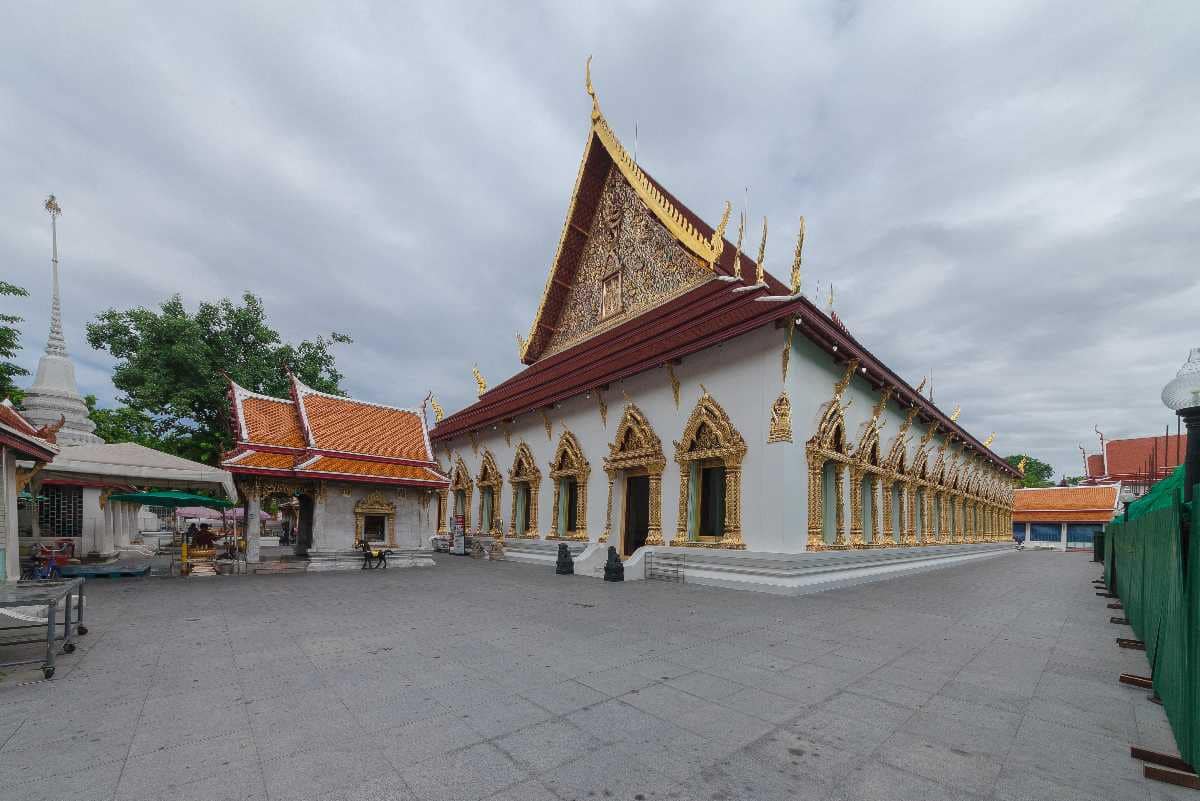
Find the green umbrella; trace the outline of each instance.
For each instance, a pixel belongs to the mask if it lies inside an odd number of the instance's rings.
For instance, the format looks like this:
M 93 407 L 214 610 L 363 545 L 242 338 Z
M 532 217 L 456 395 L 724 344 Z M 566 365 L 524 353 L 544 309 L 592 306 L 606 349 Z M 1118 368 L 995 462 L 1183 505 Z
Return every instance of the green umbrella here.
M 138 503 L 152 506 L 175 507 L 198 506 L 219 509 L 232 508 L 235 504 L 227 500 L 219 499 L 187 492 L 171 490 L 157 491 L 114 494 L 108 497 L 112 501 Z

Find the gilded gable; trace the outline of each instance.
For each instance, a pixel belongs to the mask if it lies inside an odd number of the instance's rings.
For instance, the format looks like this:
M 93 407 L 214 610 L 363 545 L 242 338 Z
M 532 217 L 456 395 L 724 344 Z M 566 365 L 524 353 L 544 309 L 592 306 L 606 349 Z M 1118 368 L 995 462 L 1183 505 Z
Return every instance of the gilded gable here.
M 645 206 L 619 170 L 610 167 L 597 211 L 592 221 L 588 241 L 559 316 L 557 328 L 545 351 L 546 355 L 564 350 L 589 336 L 625 321 L 713 277 L 711 270 L 681 245 Z

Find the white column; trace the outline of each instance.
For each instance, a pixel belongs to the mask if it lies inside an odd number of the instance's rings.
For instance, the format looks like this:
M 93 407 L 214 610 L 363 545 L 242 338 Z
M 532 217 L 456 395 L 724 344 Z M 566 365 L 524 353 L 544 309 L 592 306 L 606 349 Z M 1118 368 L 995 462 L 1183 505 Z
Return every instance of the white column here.
M 101 554 L 110 554 L 113 550 L 115 528 L 118 524 L 119 509 L 120 503 L 109 500 L 106 505 L 104 519 L 104 525 L 97 539 L 96 551 Z
M 113 549 L 130 546 L 130 529 L 132 505 L 124 502 L 118 505 L 114 532 Z
M 2 481 L 3 497 L 0 501 L 3 505 L 4 521 L 5 576 L 3 577 L 6 582 L 14 582 L 20 579 L 20 567 L 18 513 L 15 468 L 15 453 L 7 447 L 0 447 L 0 477 Z
M 1031 524 L 1027 522 L 1024 524 L 1025 528 L 1024 537 L 1025 537 L 1023 545 L 1028 548 L 1030 544 L 1029 539 L 1031 531 Z
M 1067 526 L 1066 522 L 1061 524 L 1060 546 L 1060 550 L 1065 552 L 1067 549 Z
M 258 563 L 260 559 L 260 500 L 255 494 L 248 498 L 246 509 L 245 527 L 246 539 L 246 558 L 248 563 Z

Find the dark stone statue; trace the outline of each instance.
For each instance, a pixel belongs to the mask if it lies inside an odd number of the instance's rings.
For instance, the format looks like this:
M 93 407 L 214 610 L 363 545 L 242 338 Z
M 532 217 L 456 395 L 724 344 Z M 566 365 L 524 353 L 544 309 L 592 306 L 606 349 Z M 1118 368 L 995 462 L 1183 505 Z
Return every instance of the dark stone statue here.
M 559 543 L 556 567 L 556 574 L 561 575 L 574 575 L 574 564 L 572 556 L 566 543 Z
M 609 546 L 608 551 L 607 561 L 604 568 L 604 580 L 609 581 L 616 582 L 624 580 L 624 569 L 622 561 L 620 559 L 614 546 Z

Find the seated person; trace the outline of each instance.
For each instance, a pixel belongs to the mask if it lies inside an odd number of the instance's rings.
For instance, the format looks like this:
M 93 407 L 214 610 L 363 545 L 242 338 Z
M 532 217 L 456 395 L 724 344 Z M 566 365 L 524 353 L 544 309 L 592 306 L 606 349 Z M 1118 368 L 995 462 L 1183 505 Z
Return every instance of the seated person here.
M 210 528 L 208 523 L 204 523 L 200 525 L 198 534 L 193 539 L 193 546 L 200 548 L 213 548 L 218 535 Z

